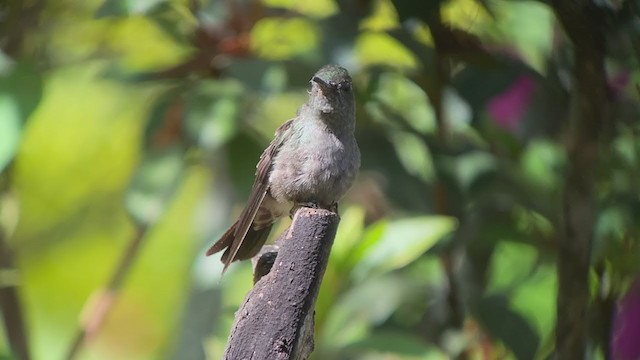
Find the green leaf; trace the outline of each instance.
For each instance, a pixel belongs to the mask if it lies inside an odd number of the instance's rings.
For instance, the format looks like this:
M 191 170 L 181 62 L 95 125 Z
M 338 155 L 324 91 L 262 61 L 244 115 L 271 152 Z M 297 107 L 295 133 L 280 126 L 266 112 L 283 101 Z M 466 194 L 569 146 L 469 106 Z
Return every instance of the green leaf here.
M 33 64 L 29 62 L 22 62 L 8 65 L 5 69 L 6 73 L 0 73 L 0 172 L 10 163 L 17 151 L 21 139 L 23 124 L 26 119 L 30 116 L 37 106 L 42 95 L 42 80 L 37 70 Z
M 255 23 L 251 30 L 251 48 L 261 57 L 265 59 L 276 60 L 283 60 L 295 57 L 309 56 L 316 48 L 320 41 L 320 37 L 318 29 L 315 23 L 301 17 L 280 18 L 274 17 L 265 17 Z
M 561 183 L 562 177 L 562 172 L 560 170 L 565 160 L 564 154 L 558 145 L 547 140 L 534 140 L 526 149 L 521 159 L 521 164 L 524 176 L 530 184 L 546 189 L 555 189 Z
M 492 256 L 486 293 L 489 298 L 508 296 L 508 310 L 517 314 L 518 317 L 522 317 L 536 334 L 537 338 L 544 338 L 552 333 L 555 318 L 556 280 L 554 267 L 545 263 L 540 264 L 538 258 L 538 252 L 535 247 L 527 244 L 502 241 L 497 246 Z
M 380 274 L 403 267 L 415 260 L 427 251 L 443 237 L 454 230 L 456 226 L 456 220 L 450 217 L 438 216 L 425 216 L 413 218 L 396 220 L 391 222 L 374 225 L 367 233 L 360 249 L 355 250 L 359 261 L 354 270 L 355 278 L 362 279 L 373 274 Z
M 166 203 L 170 198 L 177 186 L 183 171 L 183 155 L 182 150 L 178 147 L 174 147 L 164 151 L 155 153 L 151 153 L 142 161 L 133 177 L 132 183 L 126 195 L 125 204 L 127 209 L 134 219 L 145 224 L 151 224 L 156 222 L 162 215 L 166 207 Z
M 391 354 L 406 357 L 416 357 L 420 359 L 447 359 L 447 356 L 441 352 L 428 345 L 425 341 L 416 336 L 409 333 L 386 331 L 381 331 L 372 334 L 361 340 L 348 345 L 347 350 L 358 350 L 362 352 L 373 352 Z
M 160 4 L 167 0 L 106 0 L 96 12 L 95 17 L 97 18 L 126 16 L 138 14 L 145 14 L 152 10 Z
M 387 275 L 369 280 L 353 287 L 341 297 L 333 307 L 321 331 L 321 344 L 330 344 L 332 348 L 340 348 L 361 340 L 365 338 L 373 326 L 381 323 L 388 319 L 408 295 L 408 292 L 415 289 L 403 277 Z
M 0 172 L 8 165 L 13 158 L 19 145 L 22 131 L 22 123 L 20 113 L 18 106 L 13 98 L 7 94 L 0 93 Z
M 186 102 L 186 130 L 188 135 L 196 141 L 199 145 L 208 150 L 213 150 L 225 143 L 235 134 L 237 121 L 239 114 L 239 103 L 242 90 L 241 85 L 234 81 L 222 82 L 205 81 L 200 82 L 196 88 L 188 95 Z
M 353 248 L 358 244 L 362 237 L 364 230 L 365 211 L 362 207 L 352 206 L 346 209 L 341 215 L 340 225 L 337 232 L 331 254 L 330 264 L 335 264 L 339 266 L 341 271 L 350 271 L 347 267 L 347 260 L 352 252 Z
M 494 337 L 499 339 L 513 352 L 517 359 L 533 359 L 540 343 L 540 339 L 526 320 L 520 315 L 512 310 L 509 306 L 506 298 L 499 295 L 495 295 L 481 299 L 474 307 L 473 313 L 478 320 L 489 332 Z
M 557 283 L 555 267 L 550 265 L 545 264 L 538 267 L 534 273 L 520 284 L 513 292 L 510 300 L 511 308 L 525 318 L 536 332 L 540 338 L 553 337 L 556 314 L 556 305 Z
M 410 133 L 398 131 L 391 134 L 390 139 L 394 146 L 403 165 L 409 173 L 420 178 L 422 180 L 426 182 L 432 182 L 434 175 L 434 167 L 431 155 L 427 146 L 420 138 Z
M 502 241 L 497 245 L 492 256 L 489 275 L 489 280 L 486 291 L 490 294 L 509 290 L 518 285 L 530 275 L 536 262 L 537 252 L 533 246 L 526 244 Z

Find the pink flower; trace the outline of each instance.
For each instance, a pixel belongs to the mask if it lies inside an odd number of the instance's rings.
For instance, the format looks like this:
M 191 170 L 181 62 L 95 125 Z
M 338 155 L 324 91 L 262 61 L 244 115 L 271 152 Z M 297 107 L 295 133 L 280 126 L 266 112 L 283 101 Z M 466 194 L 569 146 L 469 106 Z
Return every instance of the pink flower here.
M 612 341 L 611 348 L 613 358 L 617 360 L 636 360 L 640 359 L 640 278 L 637 278 L 627 293 L 620 301 L 618 305 L 614 320 Z
M 491 99 L 487 106 L 487 110 L 496 123 L 500 126 L 511 131 L 516 130 L 531 99 L 535 86 L 534 80 L 529 75 L 522 75 L 514 81 L 512 85 L 507 90 Z

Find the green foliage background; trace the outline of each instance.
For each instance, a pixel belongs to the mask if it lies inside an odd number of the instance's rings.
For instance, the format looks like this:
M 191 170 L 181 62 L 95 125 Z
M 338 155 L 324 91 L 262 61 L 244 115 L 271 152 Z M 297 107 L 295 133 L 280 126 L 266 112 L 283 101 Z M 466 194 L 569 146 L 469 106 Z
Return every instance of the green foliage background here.
M 96 303 L 124 254 L 135 254 L 103 323 L 89 335 L 77 357 L 91 359 L 221 358 L 235 311 L 252 284 L 250 264 L 234 264 L 223 279 L 218 258 L 204 258 L 204 249 L 231 224 L 250 189 L 255 162 L 275 131 L 305 101 L 309 78 L 324 63 L 339 63 L 352 71 L 358 102 L 357 134 L 363 157 L 360 179 L 341 206 L 341 223 L 316 309 L 316 359 L 351 359 L 546 358 L 554 348 L 557 240 L 561 233 L 566 139 L 572 64 L 571 45 L 546 2 L 503 0 L 396 1 L 386 0 L 265 0 L 261 1 L 153 0 L 33 1 L 5 2 L 0 59 L 0 231 L 15 268 L 1 268 L 0 287 L 16 286 L 33 359 L 61 359 L 67 355 L 79 328 L 96 318 Z M 638 29 L 624 19 L 638 17 L 637 1 L 618 1 L 607 5 L 616 17 L 608 28 L 607 69 L 611 84 L 612 119 L 603 136 L 597 179 L 597 216 L 591 273 L 593 326 L 590 357 L 605 356 L 613 302 L 624 292 L 640 265 L 640 246 L 637 219 L 640 214 L 638 95 Z M 0 338 L 0 357 L 11 358 L 6 336 Z M 449 32 L 435 32 L 432 19 L 437 18 Z M 140 248 L 128 247 L 140 235 Z

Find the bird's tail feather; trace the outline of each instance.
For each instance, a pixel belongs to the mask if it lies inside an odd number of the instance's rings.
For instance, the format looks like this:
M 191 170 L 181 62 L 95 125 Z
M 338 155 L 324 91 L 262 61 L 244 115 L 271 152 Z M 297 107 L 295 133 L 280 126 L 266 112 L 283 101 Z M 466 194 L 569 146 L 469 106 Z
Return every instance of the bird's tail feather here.
M 207 250 L 206 255 L 208 256 L 224 250 L 221 260 L 225 265 L 227 265 L 236 260 L 244 260 L 249 259 L 258 253 L 266 241 L 273 225 L 269 225 L 257 230 L 250 228 L 244 238 L 245 239 L 235 239 L 235 233 L 239 222 L 236 222 L 222 235 L 220 239 Z M 233 259 L 229 259 L 231 247 L 233 249 L 234 240 L 241 242 L 240 247 Z

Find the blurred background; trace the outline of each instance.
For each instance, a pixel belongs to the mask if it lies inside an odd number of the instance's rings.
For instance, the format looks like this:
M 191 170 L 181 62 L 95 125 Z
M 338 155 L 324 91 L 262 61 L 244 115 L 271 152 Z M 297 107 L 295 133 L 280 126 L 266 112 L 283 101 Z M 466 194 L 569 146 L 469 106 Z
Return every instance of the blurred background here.
M 638 359 L 637 337 L 640 332 L 640 282 L 636 278 L 640 265 L 640 108 L 639 104 L 640 4 L 637 0 L 585 1 L 600 15 L 597 27 L 583 24 L 607 44 L 595 56 L 604 56 L 608 116 L 584 150 L 596 148 L 595 161 L 571 168 L 572 154 L 571 98 L 576 91 L 573 68 L 579 60 L 553 6 L 546 1 L 488 0 L 409 1 L 395 0 L 63 0 L 0 1 L 0 296 L 4 326 L 0 332 L 0 359 L 37 359 L 221 359 L 235 312 L 252 284 L 250 263 L 235 263 L 222 279 L 219 255 L 206 258 L 203 251 L 231 225 L 248 194 L 259 155 L 279 127 L 306 101 L 311 75 L 324 64 L 337 63 L 351 70 L 357 97 L 357 136 L 362 153 L 362 173 L 340 208 L 342 219 L 316 308 L 316 359 L 546 359 L 555 349 L 557 266 L 580 261 L 558 251 L 566 232 L 563 209 L 573 206 L 563 195 L 582 174 L 591 182 L 593 222 L 585 224 L 589 239 L 587 359 Z M 286 221 L 271 234 L 276 237 L 287 225 Z

